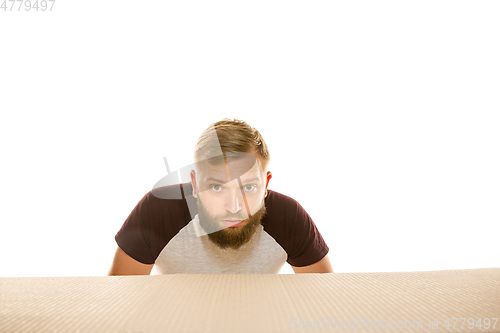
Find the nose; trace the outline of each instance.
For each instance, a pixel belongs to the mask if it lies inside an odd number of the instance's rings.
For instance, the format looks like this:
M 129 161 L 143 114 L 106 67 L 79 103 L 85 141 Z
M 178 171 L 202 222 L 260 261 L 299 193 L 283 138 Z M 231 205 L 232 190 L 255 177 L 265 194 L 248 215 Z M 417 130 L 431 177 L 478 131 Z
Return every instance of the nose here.
M 242 210 L 244 206 L 242 195 L 242 194 L 239 190 L 238 192 L 234 191 L 229 194 L 229 196 L 226 201 L 225 208 L 229 213 L 235 214 Z

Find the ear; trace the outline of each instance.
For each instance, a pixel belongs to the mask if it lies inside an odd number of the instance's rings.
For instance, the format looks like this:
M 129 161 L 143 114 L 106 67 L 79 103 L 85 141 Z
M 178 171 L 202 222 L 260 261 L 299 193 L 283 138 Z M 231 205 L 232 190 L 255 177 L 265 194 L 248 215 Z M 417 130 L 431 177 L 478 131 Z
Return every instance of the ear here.
M 190 175 L 191 181 L 193 188 L 193 195 L 196 199 L 197 197 L 197 189 L 196 178 L 196 174 L 194 170 L 191 170 Z
M 267 174 L 266 186 L 265 193 L 265 197 L 267 197 L 267 189 L 269 182 L 272 177 L 272 175 L 271 171 L 268 171 Z

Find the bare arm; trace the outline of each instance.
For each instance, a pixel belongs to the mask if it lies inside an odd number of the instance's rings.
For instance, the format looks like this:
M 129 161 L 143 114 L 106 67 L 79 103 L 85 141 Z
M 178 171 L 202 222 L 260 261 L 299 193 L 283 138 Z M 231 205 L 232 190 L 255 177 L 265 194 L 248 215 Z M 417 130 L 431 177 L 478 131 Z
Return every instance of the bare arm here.
M 155 264 L 144 264 L 135 260 L 128 255 L 118 246 L 110 269 L 107 276 L 120 275 L 149 275 L 154 265 Z
M 296 274 L 299 273 L 334 273 L 333 269 L 329 260 L 328 255 L 325 255 L 325 257 L 319 261 L 314 264 L 308 266 L 300 267 L 296 267 L 292 266 L 292 268 Z

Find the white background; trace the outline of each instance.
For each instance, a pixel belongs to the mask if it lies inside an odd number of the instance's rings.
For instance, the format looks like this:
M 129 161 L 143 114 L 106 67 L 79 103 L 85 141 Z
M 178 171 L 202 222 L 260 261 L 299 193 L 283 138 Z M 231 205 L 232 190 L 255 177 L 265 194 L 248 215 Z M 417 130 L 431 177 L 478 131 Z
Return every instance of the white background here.
M 341 1 L 78 1 L 57 0 L 51 12 L 19 11 L 0 11 L 0 146 L 0 276 L 67 276 L 106 275 L 116 248 L 114 236 L 138 201 L 166 174 L 163 157 L 168 157 L 172 171 L 189 164 L 197 136 L 211 123 L 227 117 L 244 120 L 262 133 L 272 153 L 270 169 L 273 173 L 269 188 L 293 197 L 309 212 L 330 248 L 329 256 L 335 272 L 407 271 L 499 267 L 500 195 L 500 97 L 500 3 L 495 1 Z M 287 263 L 281 273 L 294 273 Z

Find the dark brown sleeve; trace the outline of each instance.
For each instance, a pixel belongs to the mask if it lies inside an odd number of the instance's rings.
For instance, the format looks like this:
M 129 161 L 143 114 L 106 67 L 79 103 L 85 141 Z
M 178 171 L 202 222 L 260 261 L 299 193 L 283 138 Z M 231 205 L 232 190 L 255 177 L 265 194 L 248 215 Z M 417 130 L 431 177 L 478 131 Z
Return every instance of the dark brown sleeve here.
M 137 204 L 131 212 L 115 236 L 115 239 L 119 247 L 127 254 L 134 259 L 145 264 L 153 264 L 156 258 L 152 257 L 150 238 L 150 222 L 149 197 L 147 193 Z
M 322 259 L 329 251 L 329 249 L 321 234 L 310 216 L 301 205 L 297 202 L 295 206 L 290 208 L 295 210 L 295 213 L 290 215 L 294 216 L 293 228 L 291 230 L 291 238 L 294 245 L 293 245 L 290 255 L 289 253 L 288 263 L 293 266 L 300 267 L 311 265 Z
M 269 194 L 266 200 L 266 206 L 268 211 L 263 220 L 264 230 L 269 233 L 286 252 L 288 256 L 287 261 L 291 266 L 300 267 L 311 265 L 322 259 L 329 251 L 328 247 L 322 236 L 310 216 L 300 204 L 292 198 L 275 191 L 268 190 Z

